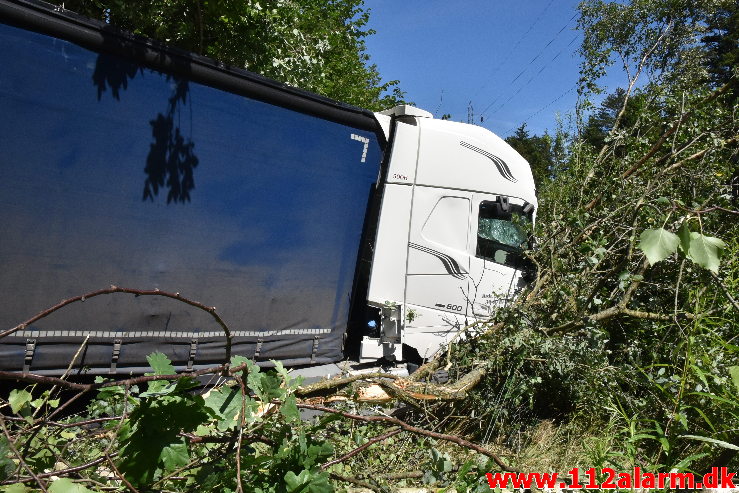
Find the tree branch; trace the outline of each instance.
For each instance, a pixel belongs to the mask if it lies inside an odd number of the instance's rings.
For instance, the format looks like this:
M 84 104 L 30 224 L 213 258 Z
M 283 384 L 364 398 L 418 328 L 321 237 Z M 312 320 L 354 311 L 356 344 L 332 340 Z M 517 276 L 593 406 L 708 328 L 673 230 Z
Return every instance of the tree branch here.
M 712 101 L 728 91 L 731 87 L 731 81 L 715 91 L 699 102 L 694 107 L 680 115 L 677 121 L 666 131 L 665 131 L 645 155 L 634 164 L 634 165 L 620 176 L 624 179 L 628 178 L 633 174 L 649 159 L 654 156 L 668 138 L 675 133 L 684 119 L 692 114 L 696 107 Z
M 136 296 L 155 296 L 164 297 L 176 300 L 204 311 L 211 315 L 224 332 L 226 339 L 226 349 L 225 364 L 229 363 L 231 355 L 232 337 L 230 330 L 226 324 L 216 312 L 216 308 L 207 306 L 199 302 L 191 300 L 180 295 L 180 293 L 173 293 L 162 291 L 158 289 L 150 290 L 142 290 L 127 288 L 123 288 L 112 285 L 108 288 L 98 290 L 64 300 L 53 306 L 40 312 L 29 319 L 21 323 L 10 329 L 0 332 L 0 339 L 10 335 L 20 330 L 24 330 L 28 326 L 73 303 L 86 301 L 88 299 L 103 295 L 118 293 L 132 294 Z
M 29 473 L 30 477 L 29 479 L 36 482 L 39 488 L 43 493 L 47 493 L 46 487 L 38 475 L 36 475 L 20 454 L 15 446 L 15 444 L 6 426 L 5 421 L 0 414 L 0 426 L 7 440 L 8 446 L 19 462 L 20 466 L 24 468 Z M 20 482 L 16 480 L 15 482 Z
M 48 478 L 54 476 L 63 476 L 84 470 L 106 461 L 108 459 L 104 456 L 81 465 L 51 472 L 39 474 L 36 477 L 41 478 Z M 0 484 L 4 484 L 23 483 L 36 481 L 35 477 L 24 477 L 4 481 Z M 114 457 L 118 454 L 114 453 L 115 454 L 109 454 L 109 457 Z
M 727 298 L 736 311 L 739 312 L 739 304 L 736 299 L 734 299 L 726 286 L 716 274 L 710 271 L 709 273 L 719 286 L 724 294 Z
M 137 489 L 129 482 L 116 466 L 114 462 L 110 456 L 105 452 L 105 458 L 115 474 L 126 486 L 132 493 L 139 493 Z
M 324 379 L 310 385 L 298 387 L 295 391 L 295 395 L 299 397 L 305 397 L 318 392 L 336 388 L 343 387 L 359 380 L 372 380 L 385 378 L 390 379 L 396 379 L 401 378 L 396 375 L 385 373 L 368 373 L 364 374 L 358 374 L 346 377 L 330 379 Z
M 398 426 L 404 430 L 419 435 L 450 442 L 482 454 L 490 458 L 500 467 L 504 470 L 514 472 L 520 472 L 519 470 L 508 465 L 494 453 L 486 449 L 479 445 L 457 436 L 435 432 L 413 426 L 397 418 L 388 416 L 363 416 L 353 414 L 323 406 L 300 403 L 296 407 L 304 409 L 308 409 L 340 415 L 346 418 L 366 422 L 383 422 Z
M 687 162 L 692 160 L 701 158 L 708 152 L 714 149 L 713 147 L 709 147 L 693 154 L 673 164 L 668 167 L 663 169 L 659 174 L 662 175 L 674 170 L 680 167 Z M 723 142 L 723 145 L 730 145 L 739 141 L 739 136 L 734 136 L 734 137 Z
M 344 455 L 338 458 L 325 463 L 319 467 L 324 470 L 333 465 L 344 461 L 356 455 L 365 450 L 374 444 L 385 440 L 402 432 L 402 428 L 396 428 L 396 429 L 368 440 L 368 442 L 356 448 Z
M 364 488 L 371 490 L 376 493 L 385 493 L 384 490 L 365 481 L 354 478 L 342 476 L 338 474 L 334 473 L 330 473 L 329 475 L 332 479 L 349 483 L 359 487 Z

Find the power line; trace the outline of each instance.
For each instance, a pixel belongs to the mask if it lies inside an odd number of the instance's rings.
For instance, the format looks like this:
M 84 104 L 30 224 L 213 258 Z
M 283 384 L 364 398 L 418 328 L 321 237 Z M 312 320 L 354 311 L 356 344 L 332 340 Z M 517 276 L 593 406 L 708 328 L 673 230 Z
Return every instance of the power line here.
M 520 123 L 525 124 L 534 117 L 560 100 L 565 96 L 570 93 L 576 89 L 578 84 L 576 83 L 566 91 L 544 106 L 535 112 L 531 114 L 524 120 Z M 507 135 L 518 127 L 512 127 L 505 132 Z
M 512 84 L 522 76 L 529 68 L 559 36 L 570 24 L 578 15 L 577 11 L 567 22 L 544 46 L 520 72 L 513 79 L 510 84 Z M 480 114 L 482 118 L 487 112 L 501 97 L 497 96 Z M 497 111 L 505 105 L 512 98 L 509 98 L 504 104 L 495 110 Z M 577 36 L 567 45 L 568 47 L 573 43 Z M 519 89 L 513 96 L 519 93 L 522 88 Z M 555 57 L 555 58 L 561 54 L 562 49 Z M 554 59 L 551 59 L 547 64 L 551 63 Z
M 575 13 L 568 21 L 542 49 L 528 64 L 532 64 L 535 60 L 539 58 L 546 48 L 567 28 L 570 23 L 577 15 L 577 13 Z
M 548 67 L 570 46 L 578 39 L 578 35 L 575 35 L 568 45 L 561 49 L 559 51 L 555 56 L 539 68 L 539 70 L 534 74 L 521 86 L 519 88 L 494 110 L 490 113 L 491 115 L 498 112 L 525 88 Z M 479 115 L 482 117 L 494 103 L 492 103 Z M 519 74 L 511 83 L 513 83 L 521 75 Z M 501 98 L 497 96 L 495 100 L 496 101 Z
M 520 37 L 514 46 L 509 53 L 507 57 L 504 61 L 508 61 L 507 60 L 520 44 L 525 37 L 532 31 L 535 26 L 543 17 L 546 12 L 552 4 L 554 0 L 550 0 L 548 4 L 545 7 L 540 14 L 530 26 L 526 32 Z
M 502 66 L 510 59 L 512 55 L 520 45 L 523 40 L 533 29 L 537 25 L 554 1 L 555 0 L 550 0 L 544 8 L 539 15 L 532 23 L 529 27 L 518 39 L 512 48 L 508 52 L 508 53 L 501 63 L 499 63 L 498 66 Z M 486 78 L 481 87 L 473 94 L 473 98 L 477 96 L 481 90 L 485 88 L 489 79 Z

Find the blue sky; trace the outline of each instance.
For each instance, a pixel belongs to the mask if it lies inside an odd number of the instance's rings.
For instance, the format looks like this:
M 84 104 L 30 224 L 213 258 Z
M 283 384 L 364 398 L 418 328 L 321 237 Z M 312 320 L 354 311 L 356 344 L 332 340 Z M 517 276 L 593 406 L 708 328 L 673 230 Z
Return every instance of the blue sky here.
M 526 120 L 530 133 L 541 134 L 547 129 L 553 134 L 558 111 L 564 117 L 575 108 L 579 60 L 577 53 L 582 37 L 575 29 L 578 0 L 468 0 L 460 1 L 438 0 L 365 0 L 365 7 L 371 9 L 370 26 L 378 32 L 367 39 L 367 50 L 385 80 L 398 79 L 407 99 L 438 117 L 448 112 L 457 121 L 467 121 L 470 100 L 475 122 L 505 138 Z

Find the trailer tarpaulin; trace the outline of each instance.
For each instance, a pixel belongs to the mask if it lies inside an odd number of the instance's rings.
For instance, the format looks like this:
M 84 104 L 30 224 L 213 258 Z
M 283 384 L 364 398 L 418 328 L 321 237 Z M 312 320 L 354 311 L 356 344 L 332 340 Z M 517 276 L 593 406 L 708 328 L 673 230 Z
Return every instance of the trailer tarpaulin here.
M 233 332 L 233 353 L 264 361 L 278 359 L 293 365 L 336 361 L 341 357 L 364 219 L 382 158 L 381 143 L 371 124 L 350 125 L 367 115 L 348 109 L 346 123 L 335 117 L 337 106 L 314 99 L 329 108 L 332 116 L 279 104 L 279 97 L 250 97 L 238 91 L 238 80 L 255 83 L 239 72 L 212 69 L 217 76 L 210 84 L 202 62 L 196 76 L 190 68 L 167 72 L 151 68 L 139 50 L 110 50 L 111 41 L 103 35 L 99 49 L 13 23 L 0 23 L 0 217 L 0 330 L 10 328 L 60 300 L 110 285 L 169 291 L 214 307 Z M 75 371 L 122 374 L 146 371 L 146 356 L 157 350 L 169 355 L 178 369 L 201 367 L 224 361 L 225 337 L 209 314 L 172 299 L 112 293 L 69 306 L 0 341 L 0 368 L 46 373 L 63 371 L 79 351 Z M 219 78 L 228 76 L 233 87 L 224 90 Z M 290 90 L 288 99 L 311 98 Z

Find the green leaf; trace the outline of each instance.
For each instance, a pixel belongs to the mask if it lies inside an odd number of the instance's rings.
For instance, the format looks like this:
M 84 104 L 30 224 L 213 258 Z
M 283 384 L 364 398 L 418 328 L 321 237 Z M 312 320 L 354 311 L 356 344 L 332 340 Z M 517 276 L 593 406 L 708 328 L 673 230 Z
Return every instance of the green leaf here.
M 231 358 L 230 365 L 231 369 L 239 366 L 250 361 L 249 359 L 243 356 L 236 355 Z
M 295 395 L 289 395 L 285 400 L 281 406 L 280 409 L 281 414 L 284 416 L 287 422 L 300 422 L 300 413 L 296 405 Z
M 467 460 L 462 466 L 457 473 L 457 480 L 459 481 L 463 481 L 468 472 L 474 467 L 474 462 L 470 460 Z
M 672 469 L 679 471 L 684 471 L 689 468 L 692 463 L 700 459 L 709 455 L 710 454 L 704 453 L 698 453 L 696 454 L 692 454 L 684 458 L 674 465 Z
M 24 405 L 31 402 L 32 398 L 31 394 L 25 390 L 19 390 L 15 389 L 10 392 L 10 395 L 8 400 L 10 404 L 12 412 L 16 414 L 24 407 Z
M 293 471 L 289 471 L 285 474 L 284 479 L 288 493 L 295 493 L 302 492 L 311 493 L 332 493 L 334 490 L 328 481 L 328 475 L 324 472 L 316 474 L 304 469 L 298 476 Z
M 670 446 L 669 442 L 666 438 L 662 437 L 660 437 L 659 439 L 660 445 L 661 443 L 662 448 L 665 452 L 669 452 L 670 448 Z
M 729 367 L 729 373 L 732 379 L 732 381 L 738 393 L 739 391 L 739 366 L 731 366 L 733 367 Z
M 690 237 L 689 248 L 686 255 L 695 263 L 715 273 L 718 273 L 719 260 L 722 250 L 726 248 L 726 244 L 718 238 L 708 236 L 695 232 L 691 232 Z
M 187 465 L 190 459 L 186 444 L 183 442 L 181 443 L 175 443 L 163 448 L 160 456 L 164 466 L 167 471 L 173 471 L 176 469 Z
M 286 390 L 283 386 L 283 380 L 273 372 L 262 373 L 262 380 L 261 382 L 263 394 L 263 401 L 268 402 L 274 399 L 283 400 L 287 394 Z
M 150 381 L 148 385 L 147 391 L 140 394 L 141 399 L 154 397 L 163 396 L 170 394 L 175 390 L 176 386 L 174 383 L 166 381 Z
M 679 238 L 680 242 L 680 248 L 683 253 L 687 256 L 690 248 L 690 231 L 687 220 L 683 222 L 678 230 L 677 234 Z
M 4 493 L 23 493 L 30 492 L 33 490 L 28 489 L 24 484 L 20 483 L 17 483 L 2 487 L 0 490 Z
M 663 260 L 676 252 L 679 242 L 679 238 L 673 233 L 669 232 L 662 228 L 657 229 L 650 229 L 646 230 L 641 234 L 638 248 L 643 251 L 651 265 Z
M 292 380 L 287 370 L 283 366 L 282 362 L 274 360 L 270 360 L 275 364 L 275 369 L 282 378 L 284 382 L 286 388 L 291 388 Z
M 296 491 L 301 485 L 305 484 L 305 480 L 308 473 L 308 471 L 303 470 L 298 477 L 293 471 L 289 471 L 285 474 L 284 479 L 289 491 Z
M 217 417 L 217 429 L 221 431 L 225 431 L 238 425 L 243 402 L 243 398 L 239 387 L 225 387 L 216 390 L 212 390 L 205 396 L 205 405 L 212 410 Z M 250 423 L 256 403 L 252 399 L 247 398 L 246 407 L 246 421 Z
M 16 468 L 14 462 L 10 458 L 10 450 L 7 439 L 4 435 L 0 435 L 0 481 L 3 481 L 9 478 Z
M 707 437 L 698 436 L 694 435 L 681 435 L 680 438 L 687 438 L 701 441 L 711 443 L 723 448 L 734 450 L 739 450 L 739 446 L 723 441 Z
M 167 356 L 160 352 L 156 352 L 147 356 L 147 360 L 156 375 L 172 375 L 176 373 L 174 367 L 171 362 Z
M 67 430 L 63 430 L 62 432 L 61 430 L 60 436 L 66 440 L 72 440 L 77 438 L 77 434 L 73 432 Z
M 212 414 L 206 406 L 203 398 L 186 393 L 182 395 L 171 394 L 144 400 L 133 410 L 127 423 L 119 429 L 118 436 L 121 444 L 119 468 L 130 482 L 136 485 L 149 485 L 161 472 L 162 468 L 181 463 L 186 452 L 181 448 L 185 446 L 179 432 L 191 432 L 212 418 Z
M 309 493 L 332 493 L 335 491 L 333 487 L 329 482 L 328 473 L 322 472 L 312 477 L 311 482 L 308 489 Z
M 94 493 L 94 491 L 87 488 L 81 484 L 75 483 L 71 480 L 67 478 L 61 478 L 56 480 L 52 483 L 48 489 L 49 493 Z

